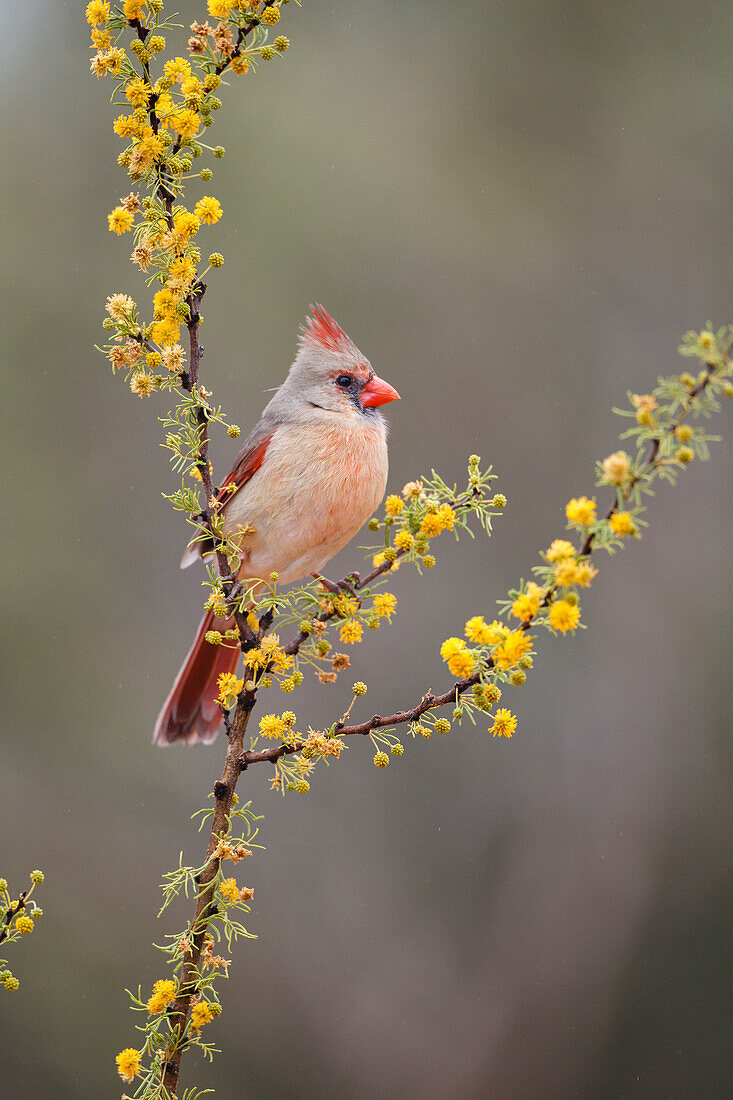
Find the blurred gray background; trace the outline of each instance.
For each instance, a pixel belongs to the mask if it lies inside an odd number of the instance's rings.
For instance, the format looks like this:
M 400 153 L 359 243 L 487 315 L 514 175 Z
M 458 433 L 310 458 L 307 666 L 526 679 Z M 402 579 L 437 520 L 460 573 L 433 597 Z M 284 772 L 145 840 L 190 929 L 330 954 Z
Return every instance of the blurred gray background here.
M 684 366 L 675 351 L 686 328 L 733 320 L 730 285 L 733 112 L 733 9 L 722 0 L 590 3 L 309 0 L 282 20 L 292 51 L 227 91 L 212 135 L 229 149 L 204 192 L 219 196 L 226 216 L 206 237 L 227 256 L 206 297 L 205 382 L 246 431 L 289 365 L 308 302 L 322 300 L 403 398 L 390 408 L 392 488 L 432 466 L 457 479 L 471 450 L 493 463 L 510 504 L 492 540 L 439 545 L 440 569 L 423 578 L 403 569 L 394 582 L 402 614 L 358 651 L 353 671 L 371 682 L 361 713 L 386 712 L 445 682 L 437 643 L 477 610 L 486 613 L 562 530 L 564 501 L 592 488 L 594 461 L 614 449 L 621 424 L 609 408 Z M 267 790 L 268 768 L 245 776 L 239 789 L 263 813 L 266 853 L 249 861 L 241 878 L 256 889 L 250 928 L 260 938 L 237 948 L 222 1016 L 207 1036 L 224 1049 L 212 1067 L 187 1057 L 184 1083 L 214 1086 L 226 1098 L 647 1098 L 727 1097 L 731 1090 L 730 824 L 730 409 L 713 424 L 726 441 L 652 501 L 645 539 L 609 560 L 583 605 L 589 629 L 573 639 L 544 638 L 536 672 L 507 701 L 520 715 L 516 737 L 499 743 L 472 727 L 413 746 L 382 774 L 361 742 L 315 779 L 311 796 L 282 800 Z M 157 923 L 158 881 L 183 850 L 195 862 L 203 847 L 189 820 L 219 773 L 224 747 L 163 751 L 150 747 L 151 725 L 197 622 L 202 595 L 195 575 L 177 571 L 186 531 L 159 494 L 174 483 L 159 445 L 165 398 L 140 403 L 93 350 L 107 293 L 142 290 L 128 259 L 131 239 L 108 234 L 105 214 L 130 187 L 117 165 L 108 84 L 87 76 L 87 28 L 78 3 L 3 3 L 2 118 L 3 601 L 1 871 L 16 887 L 33 866 L 45 869 L 42 926 L 12 952 L 21 991 L 0 998 L 0 1079 L 7 1096 L 57 1098 L 119 1096 L 113 1055 L 136 1040 L 124 987 L 149 986 L 163 971 L 151 943 L 184 922 L 188 906 Z M 331 689 L 303 688 L 297 710 L 317 727 L 342 710 L 350 679 Z M 219 435 L 214 456 L 221 476 L 237 446 Z M 355 545 L 330 568 L 333 575 L 361 561 Z M 186 24 L 205 6 L 182 3 Z

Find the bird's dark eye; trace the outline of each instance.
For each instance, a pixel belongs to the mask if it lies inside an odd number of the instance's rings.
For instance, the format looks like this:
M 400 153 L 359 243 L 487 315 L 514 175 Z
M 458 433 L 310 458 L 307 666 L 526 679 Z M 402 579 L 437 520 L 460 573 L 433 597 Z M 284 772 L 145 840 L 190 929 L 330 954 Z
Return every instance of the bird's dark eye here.
M 343 388 L 347 388 L 351 386 L 353 379 L 351 375 L 345 374 L 340 374 L 335 380 L 337 385 Z

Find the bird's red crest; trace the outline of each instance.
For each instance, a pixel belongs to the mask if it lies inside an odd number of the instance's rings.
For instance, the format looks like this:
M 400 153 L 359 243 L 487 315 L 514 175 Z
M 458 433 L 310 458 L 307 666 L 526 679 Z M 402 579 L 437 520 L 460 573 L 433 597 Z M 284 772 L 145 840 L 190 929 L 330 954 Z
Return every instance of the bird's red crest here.
M 311 306 L 312 314 L 307 320 L 302 330 L 302 340 L 329 351 L 340 351 L 352 344 L 348 336 L 320 304 Z

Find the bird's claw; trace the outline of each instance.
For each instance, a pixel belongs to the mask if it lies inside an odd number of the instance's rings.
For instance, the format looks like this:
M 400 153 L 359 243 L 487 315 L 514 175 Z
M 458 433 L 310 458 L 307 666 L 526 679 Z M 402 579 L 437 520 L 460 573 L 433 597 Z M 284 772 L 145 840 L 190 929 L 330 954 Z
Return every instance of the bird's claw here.
M 318 573 L 312 573 L 312 577 L 320 582 L 327 591 L 334 595 L 339 595 L 343 592 L 347 593 L 355 599 L 360 604 L 359 596 L 352 584 L 345 580 L 334 582 Z M 358 574 L 350 574 L 358 582 L 359 579 Z

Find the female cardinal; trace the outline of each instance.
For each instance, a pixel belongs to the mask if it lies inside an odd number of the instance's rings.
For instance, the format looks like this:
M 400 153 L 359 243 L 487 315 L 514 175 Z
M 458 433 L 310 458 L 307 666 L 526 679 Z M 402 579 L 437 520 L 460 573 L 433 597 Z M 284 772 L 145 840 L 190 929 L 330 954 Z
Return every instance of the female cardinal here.
M 264 410 L 217 495 L 227 534 L 240 530 L 241 562 L 237 575 L 240 580 L 266 579 L 275 570 L 281 583 L 291 583 L 318 572 L 351 539 L 382 500 L 388 472 L 386 426 L 378 407 L 400 397 L 393 387 L 381 379 L 345 333 L 321 306 L 315 306 L 301 331 L 297 355 L 286 380 Z M 226 630 L 226 622 L 208 611 L 156 722 L 153 739 L 156 744 L 212 742 L 222 718 L 216 701 L 218 676 L 235 670 L 239 655 L 238 647 L 212 646 L 204 638 L 209 630 Z M 202 556 L 202 542 L 189 545 L 180 564 L 183 569 Z

